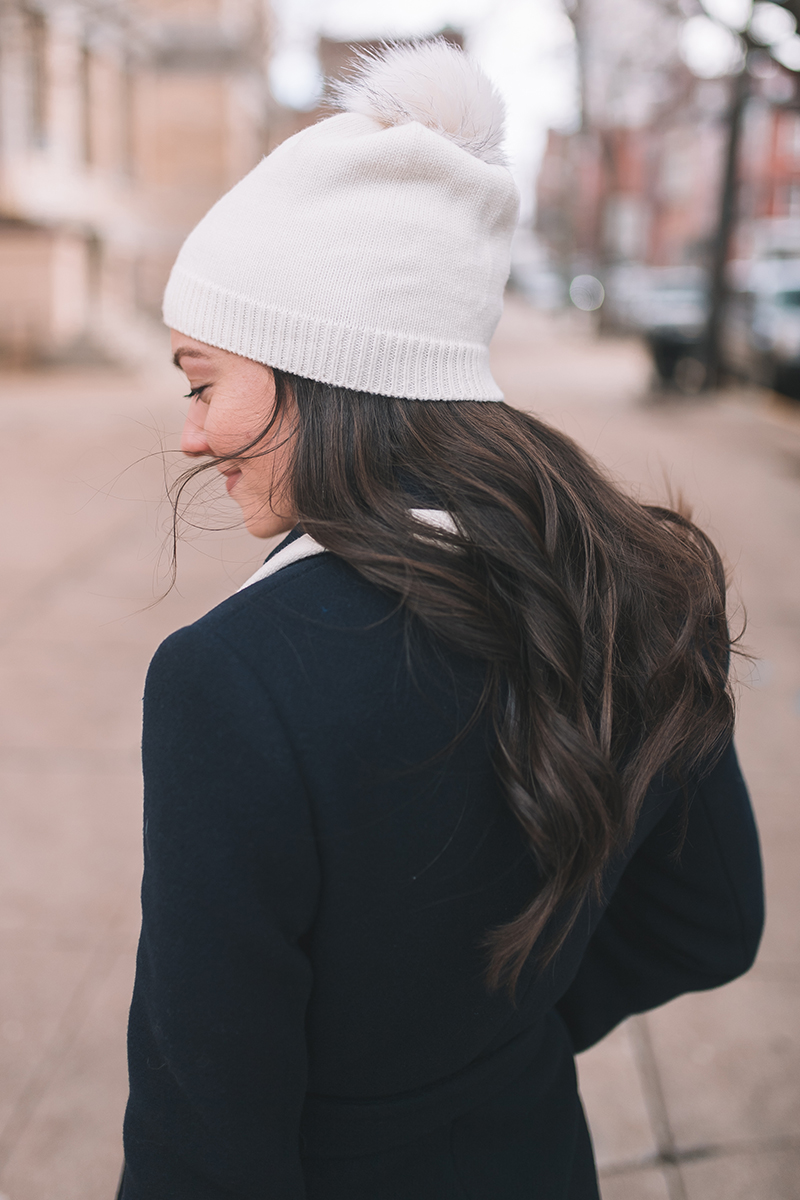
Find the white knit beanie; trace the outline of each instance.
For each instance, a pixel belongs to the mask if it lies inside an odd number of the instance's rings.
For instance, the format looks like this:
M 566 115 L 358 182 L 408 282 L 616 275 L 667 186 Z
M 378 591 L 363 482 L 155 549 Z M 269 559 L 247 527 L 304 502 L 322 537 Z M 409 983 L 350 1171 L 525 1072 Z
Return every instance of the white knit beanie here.
M 519 194 L 502 157 L 503 104 L 487 78 L 462 51 L 443 41 L 394 46 L 362 61 L 357 76 L 337 89 L 343 112 L 305 129 L 276 148 L 210 210 L 184 242 L 166 288 L 163 311 L 166 325 L 193 338 L 296 375 L 360 391 L 419 400 L 502 400 L 490 370 L 488 346 L 500 316 Z

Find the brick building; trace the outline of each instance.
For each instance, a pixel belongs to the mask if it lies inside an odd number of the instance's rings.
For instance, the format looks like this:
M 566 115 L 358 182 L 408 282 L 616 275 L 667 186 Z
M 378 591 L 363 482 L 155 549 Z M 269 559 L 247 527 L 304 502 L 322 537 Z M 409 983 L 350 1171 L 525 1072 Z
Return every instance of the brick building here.
M 761 95 L 755 94 L 748 109 L 740 163 L 739 203 L 740 219 L 734 254 L 740 259 L 800 255 L 800 108 L 793 91 L 782 104 L 771 103 Z
M 586 121 L 582 130 L 570 135 L 550 133 L 538 182 L 537 228 L 555 263 L 567 271 L 576 266 L 599 271 L 627 264 L 654 266 L 706 265 L 719 216 L 723 153 L 726 145 L 730 80 L 693 80 L 687 75 L 678 103 L 648 124 L 616 126 Z M 735 234 L 730 252 L 733 258 L 800 253 L 800 106 L 795 75 L 774 64 L 753 73 L 740 142 Z
M 718 210 L 718 183 L 725 130 L 714 110 L 705 106 L 702 92 L 697 103 L 683 110 L 674 122 L 636 128 L 585 129 L 571 136 L 550 132 L 537 187 L 537 228 L 556 262 L 566 267 L 581 263 L 588 269 L 633 262 L 667 266 L 696 261 L 705 255 Z
M 263 0 L 7 0 L 0 9 L 0 356 L 22 362 L 88 352 L 124 351 L 136 341 L 137 315 L 157 313 L 168 268 L 184 236 L 205 210 L 256 162 L 264 151 L 269 11 Z

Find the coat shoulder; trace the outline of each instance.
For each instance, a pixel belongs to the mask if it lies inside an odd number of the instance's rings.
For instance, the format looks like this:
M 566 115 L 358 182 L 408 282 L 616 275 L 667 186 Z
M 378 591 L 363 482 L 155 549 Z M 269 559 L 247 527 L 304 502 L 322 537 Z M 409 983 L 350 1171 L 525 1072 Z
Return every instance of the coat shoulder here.
M 234 647 L 240 644 L 251 652 L 257 648 L 281 647 L 291 633 L 304 629 L 307 634 L 319 633 L 327 629 L 339 632 L 363 628 L 365 624 L 383 616 L 397 604 L 361 577 L 345 563 L 329 552 L 285 566 L 278 572 L 232 595 L 192 623 L 177 630 L 166 638 L 157 652 L 197 651 L 210 642 L 222 641 Z
M 269 692 L 275 702 L 282 698 L 304 704 L 311 692 L 329 697 L 373 695 L 382 690 L 388 671 L 395 672 L 402 649 L 405 626 L 397 599 L 369 583 L 341 559 L 327 553 L 288 566 L 227 599 L 193 623 L 174 632 L 159 647 L 150 665 L 148 685 L 168 674 L 198 680 L 210 673 Z

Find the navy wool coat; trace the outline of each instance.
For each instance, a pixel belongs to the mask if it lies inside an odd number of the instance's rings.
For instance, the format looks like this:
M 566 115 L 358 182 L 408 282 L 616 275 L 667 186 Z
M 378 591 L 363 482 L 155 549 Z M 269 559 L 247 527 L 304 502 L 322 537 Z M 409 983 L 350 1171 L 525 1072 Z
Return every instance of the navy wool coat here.
M 759 850 L 748 798 L 732 747 L 709 776 L 692 785 L 685 840 L 676 858 L 685 800 L 669 783 L 651 786 L 632 844 L 608 869 L 604 904 L 587 903 L 555 963 L 542 971 L 531 958 L 522 973 L 515 1002 L 484 986 L 486 932 L 514 917 L 537 890 L 537 873 L 492 768 L 491 736 L 482 723 L 455 744 L 481 689 L 481 668 L 431 640 L 396 603 L 333 555 L 293 563 L 241 592 L 162 643 L 148 672 L 144 714 L 145 846 L 142 929 L 129 1031 L 130 1097 L 125 1118 L 125 1200 L 597 1200 L 592 1152 L 576 1088 L 573 1057 L 625 1018 L 685 992 L 724 984 L 751 966 L 763 920 Z

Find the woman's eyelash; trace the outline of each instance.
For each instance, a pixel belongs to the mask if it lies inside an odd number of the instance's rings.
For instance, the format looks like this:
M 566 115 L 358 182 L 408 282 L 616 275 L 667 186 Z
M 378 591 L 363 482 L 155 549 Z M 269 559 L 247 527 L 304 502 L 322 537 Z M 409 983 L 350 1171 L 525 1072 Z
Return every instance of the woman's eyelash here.
M 199 398 L 209 385 L 202 385 L 193 388 L 183 397 L 189 399 L 195 398 Z

